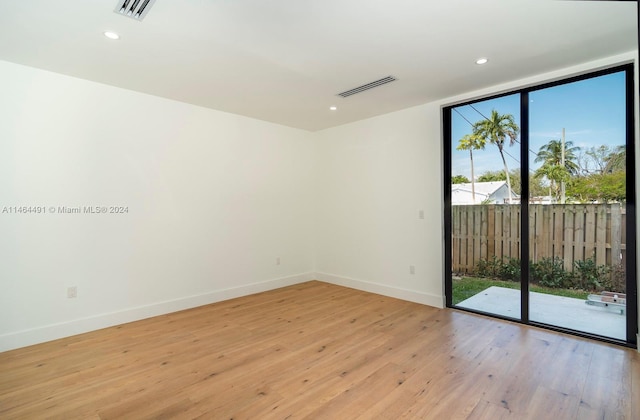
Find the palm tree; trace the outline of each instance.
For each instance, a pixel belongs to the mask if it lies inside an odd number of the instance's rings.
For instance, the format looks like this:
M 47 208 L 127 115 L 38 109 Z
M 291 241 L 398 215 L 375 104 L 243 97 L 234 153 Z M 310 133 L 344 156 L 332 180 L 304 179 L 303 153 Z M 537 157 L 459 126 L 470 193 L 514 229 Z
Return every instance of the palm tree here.
M 539 177 L 544 176 L 551 182 L 551 187 L 557 197 L 561 195 L 558 186 L 562 185 L 569 179 L 570 175 L 576 175 L 579 170 L 579 166 L 576 161 L 579 147 L 574 147 L 573 142 L 568 141 L 563 144 L 561 140 L 550 140 L 548 143 L 540 147 L 534 162 L 543 162 L 542 166 L 535 172 L 535 176 Z M 564 204 L 564 198 L 561 196 L 561 203 Z M 564 157 L 563 154 L 563 146 L 564 148 Z
M 486 141 L 482 138 L 473 134 L 468 134 L 459 139 L 459 145 L 457 146 L 457 150 L 469 150 L 470 155 L 471 171 L 471 176 L 472 198 L 473 203 L 475 204 L 475 183 L 474 170 L 473 157 L 472 150 L 480 150 L 485 148 Z
M 561 194 L 559 186 L 564 182 L 568 181 L 570 177 L 570 174 L 566 167 L 559 165 L 547 164 L 549 165 L 544 165 L 537 169 L 533 176 L 537 178 L 545 177 L 551 182 L 550 189 L 557 200 Z
M 519 132 L 519 128 L 512 114 L 500 114 L 494 109 L 491 113 L 490 117 L 475 123 L 473 129 L 475 135 L 497 146 L 503 162 L 509 196 L 509 203 L 512 203 L 512 191 L 508 167 L 504 155 L 504 147 L 506 139 L 509 138 L 509 146 L 513 145 L 516 141 Z
M 562 140 L 550 140 L 548 143 L 540 147 L 534 162 L 543 162 L 543 166 L 562 165 Z M 573 147 L 573 141 L 566 141 L 564 147 L 564 166 L 571 175 L 577 174 L 580 166 L 576 163 L 577 157 L 576 153 L 581 149 L 578 147 Z

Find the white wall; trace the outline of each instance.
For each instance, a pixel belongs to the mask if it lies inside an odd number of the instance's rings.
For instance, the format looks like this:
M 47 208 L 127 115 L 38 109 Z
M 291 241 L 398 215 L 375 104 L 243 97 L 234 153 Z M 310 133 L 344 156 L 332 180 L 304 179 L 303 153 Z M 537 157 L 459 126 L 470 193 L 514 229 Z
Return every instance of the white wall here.
M 440 109 L 437 104 L 428 104 L 319 132 L 317 140 L 317 166 L 321 174 L 318 183 L 318 227 L 316 241 L 316 268 L 319 279 L 440 307 L 442 306 L 443 258 L 442 165 L 440 128 L 441 124 Z M 410 266 L 415 266 L 415 274 L 410 274 Z M 420 219 L 421 210 L 425 219 Z
M 311 279 L 313 262 L 312 244 L 314 163 L 312 133 L 120 89 L 5 62 L 0 64 L 0 351 L 107 326 Z M 2 214 L 4 206 L 92 206 L 128 206 L 128 214 L 50 214 Z M 68 286 L 77 286 L 77 299 L 67 299 Z

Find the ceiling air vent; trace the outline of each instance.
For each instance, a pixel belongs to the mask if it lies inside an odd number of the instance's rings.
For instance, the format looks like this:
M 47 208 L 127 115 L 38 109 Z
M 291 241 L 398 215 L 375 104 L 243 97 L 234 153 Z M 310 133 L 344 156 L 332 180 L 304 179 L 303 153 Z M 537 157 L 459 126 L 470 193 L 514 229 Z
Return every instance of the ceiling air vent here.
M 352 95 L 386 84 L 398 80 L 392 76 L 388 76 L 383 78 L 352 89 L 346 91 L 338 94 L 338 96 L 345 98 Z
M 140 21 L 145 17 L 151 7 L 155 2 L 155 0 L 119 0 L 117 5 L 114 11 L 117 13 L 134 19 Z

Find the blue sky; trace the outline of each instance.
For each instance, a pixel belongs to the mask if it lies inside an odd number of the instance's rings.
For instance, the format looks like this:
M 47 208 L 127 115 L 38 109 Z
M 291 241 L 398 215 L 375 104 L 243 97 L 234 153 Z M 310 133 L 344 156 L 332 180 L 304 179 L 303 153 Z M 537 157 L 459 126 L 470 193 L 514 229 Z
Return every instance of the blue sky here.
M 529 96 L 530 128 L 530 166 L 533 171 L 541 164 L 534 162 L 535 154 L 541 146 L 553 139 L 561 139 L 562 128 L 565 128 L 567 141 L 573 141 L 573 145 L 585 149 L 602 145 L 608 145 L 612 148 L 625 144 L 625 72 L 618 72 L 604 76 L 530 92 Z M 520 118 L 520 96 L 515 94 L 472 104 L 475 109 L 468 105 L 457 107 L 452 110 L 452 175 L 463 175 L 470 179 L 470 167 L 469 152 L 456 150 L 460 138 L 472 131 L 469 122 L 473 123 L 490 114 L 493 108 L 502 114 L 508 113 L 514 116 L 518 125 Z M 488 143 L 485 150 L 474 151 L 474 171 L 476 177 L 489 170 L 503 170 L 502 162 L 496 146 Z M 510 170 L 520 167 L 520 147 L 518 143 L 510 147 L 505 147 L 505 157 Z

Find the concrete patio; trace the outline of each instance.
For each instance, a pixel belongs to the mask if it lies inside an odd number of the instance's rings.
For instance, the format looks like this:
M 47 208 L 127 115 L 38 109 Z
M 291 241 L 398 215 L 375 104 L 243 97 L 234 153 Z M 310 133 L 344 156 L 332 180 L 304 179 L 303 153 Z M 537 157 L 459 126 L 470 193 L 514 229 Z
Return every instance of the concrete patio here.
M 539 293 L 530 292 L 530 320 L 538 322 L 548 324 L 622 340 L 626 340 L 626 316 L 606 308 L 586 305 L 584 300 Z M 473 296 L 461 302 L 456 306 L 520 319 L 520 290 L 492 286 Z

